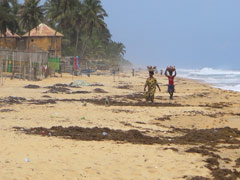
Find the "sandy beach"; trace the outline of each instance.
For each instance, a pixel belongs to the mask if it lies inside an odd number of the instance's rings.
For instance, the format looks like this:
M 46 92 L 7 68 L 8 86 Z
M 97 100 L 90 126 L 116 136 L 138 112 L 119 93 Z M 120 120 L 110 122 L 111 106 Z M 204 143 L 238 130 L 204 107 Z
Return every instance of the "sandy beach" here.
M 48 78 L 42 81 L 27 81 L 16 79 L 4 79 L 4 84 L 0 88 L 0 180 L 61 180 L 151 180 L 186 180 L 227 179 L 231 180 L 240 179 L 240 93 L 218 89 L 196 81 L 176 77 L 176 92 L 173 100 L 169 100 L 169 96 L 167 92 L 167 77 L 156 75 L 162 91 L 156 93 L 155 104 L 146 103 L 143 96 L 143 89 L 145 81 L 148 76 L 147 72 L 138 73 L 133 78 L 130 73 L 123 73 L 113 79 L 111 75 L 73 76 L 64 73 L 63 76 Z M 77 88 L 65 86 L 76 80 L 83 80 L 94 85 Z M 25 88 L 28 84 L 40 86 L 35 88 Z M 105 105 L 105 98 L 109 98 L 110 106 Z M 71 126 L 75 128 L 65 130 Z

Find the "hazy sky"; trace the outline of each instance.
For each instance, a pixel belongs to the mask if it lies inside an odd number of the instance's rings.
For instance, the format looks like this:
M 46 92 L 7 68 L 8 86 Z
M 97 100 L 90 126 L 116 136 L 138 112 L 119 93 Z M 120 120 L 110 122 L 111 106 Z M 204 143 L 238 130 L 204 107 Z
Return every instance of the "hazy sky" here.
M 102 3 L 109 16 L 106 20 L 109 28 L 115 41 L 123 42 L 126 47 L 127 53 L 125 57 L 135 64 L 142 65 L 156 65 L 160 67 L 168 65 L 175 65 L 182 68 L 199 68 L 203 67 L 226 68 L 231 68 L 240 69 L 240 0 L 102 0 Z

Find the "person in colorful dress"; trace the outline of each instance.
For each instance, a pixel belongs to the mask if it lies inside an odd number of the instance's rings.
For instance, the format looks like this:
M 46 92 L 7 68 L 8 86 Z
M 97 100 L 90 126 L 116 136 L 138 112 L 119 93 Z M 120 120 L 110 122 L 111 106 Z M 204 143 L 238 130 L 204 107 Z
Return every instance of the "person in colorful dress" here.
M 173 95 L 175 90 L 174 79 L 175 78 L 177 73 L 176 74 L 176 70 L 174 66 L 169 66 L 171 67 L 167 67 L 165 71 L 165 76 L 168 77 L 169 82 L 168 87 L 168 92 L 170 95 L 170 99 L 173 99 Z
M 148 66 L 149 74 L 149 78 L 147 78 L 144 88 L 145 95 L 146 101 L 151 101 L 153 104 L 154 100 L 154 97 L 156 89 L 157 86 L 160 92 L 161 90 L 157 82 L 156 78 L 153 77 L 155 69 L 156 69 L 156 67 L 152 68 L 151 65 L 149 68 Z M 146 87 L 148 87 L 148 91 L 146 93 Z

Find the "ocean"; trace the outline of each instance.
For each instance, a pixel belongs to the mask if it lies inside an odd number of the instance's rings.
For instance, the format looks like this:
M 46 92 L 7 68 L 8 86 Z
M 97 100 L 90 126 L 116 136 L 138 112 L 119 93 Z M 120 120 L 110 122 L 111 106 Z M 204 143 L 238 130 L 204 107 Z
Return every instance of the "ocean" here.
M 225 90 L 229 90 L 236 91 L 240 92 L 240 69 L 239 71 L 235 70 L 227 70 L 208 68 L 203 68 L 201 69 L 178 69 L 177 72 L 177 76 L 185 78 L 193 79 L 197 80 L 210 84 L 214 87 L 220 88 Z

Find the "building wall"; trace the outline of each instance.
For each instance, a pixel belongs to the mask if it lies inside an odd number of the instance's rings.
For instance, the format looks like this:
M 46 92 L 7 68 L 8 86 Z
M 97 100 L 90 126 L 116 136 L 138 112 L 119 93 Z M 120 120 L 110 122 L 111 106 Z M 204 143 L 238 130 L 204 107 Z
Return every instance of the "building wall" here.
M 0 38 L 0 47 L 5 48 L 12 49 L 16 49 L 17 45 L 17 39 L 15 38 Z
M 44 51 L 49 52 L 50 57 L 55 57 L 55 49 L 57 50 L 56 55 L 57 57 L 61 57 L 61 51 L 62 38 L 60 37 L 56 37 L 56 44 L 55 42 L 55 38 L 53 37 L 30 37 L 29 47 L 31 47 L 28 49 L 32 50 L 36 49 L 40 49 Z M 24 37 L 25 43 L 27 48 L 28 38 L 26 37 Z

